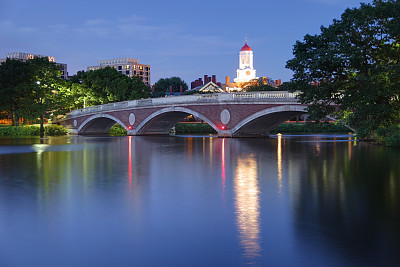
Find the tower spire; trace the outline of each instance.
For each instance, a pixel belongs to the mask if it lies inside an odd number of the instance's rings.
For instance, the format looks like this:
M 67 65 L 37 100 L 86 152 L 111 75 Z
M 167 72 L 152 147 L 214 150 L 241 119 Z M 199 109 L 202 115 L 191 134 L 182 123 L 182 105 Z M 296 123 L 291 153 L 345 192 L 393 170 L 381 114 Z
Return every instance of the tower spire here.
M 247 33 L 245 33 L 245 43 L 247 43 Z

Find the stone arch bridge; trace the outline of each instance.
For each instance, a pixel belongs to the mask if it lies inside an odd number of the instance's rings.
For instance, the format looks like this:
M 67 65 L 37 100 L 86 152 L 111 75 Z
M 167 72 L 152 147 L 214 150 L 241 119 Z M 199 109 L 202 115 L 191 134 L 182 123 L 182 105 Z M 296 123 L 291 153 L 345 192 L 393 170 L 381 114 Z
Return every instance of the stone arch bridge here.
M 203 120 L 217 131 L 219 137 L 242 137 L 267 136 L 270 130 L 279 124 L 296 116 L 306 113 L 306 105 L 300 104 L 296 98 L 297 93 L 293 93 L 282 91 L 266 91 L 268 92 L 226 93 L 180 96 L 135 100 L 101 105 L 75 110 L 57 122 L 68 128 L 70 133 L 79 135 L 100 134 L 106 134 L 112 125 L 118 123 L 126 129 L 129 135 L 169 134 L 170 129 L 180 121 L 189 115 L 193 115 Z

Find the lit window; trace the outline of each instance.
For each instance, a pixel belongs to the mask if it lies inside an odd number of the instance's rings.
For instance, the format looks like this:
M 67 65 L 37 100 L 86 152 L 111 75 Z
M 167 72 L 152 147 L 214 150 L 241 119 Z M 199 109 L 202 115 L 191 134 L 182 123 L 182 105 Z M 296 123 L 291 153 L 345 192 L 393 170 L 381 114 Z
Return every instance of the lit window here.
M 126 65 L 126 66 L 127 71 L 130 67 L 129 65 Z
M 143 68 L 143 66 L 140 66 L 140 70 L 144 69 Z

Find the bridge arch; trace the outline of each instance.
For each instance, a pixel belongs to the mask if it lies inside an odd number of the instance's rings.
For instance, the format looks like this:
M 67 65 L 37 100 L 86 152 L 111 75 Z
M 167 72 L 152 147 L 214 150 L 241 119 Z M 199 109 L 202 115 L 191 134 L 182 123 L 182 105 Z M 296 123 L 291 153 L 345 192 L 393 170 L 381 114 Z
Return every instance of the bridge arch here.
M 77 132 L 79 134 L 85 135 L 90 134 L 108 134 L 110 128 L 116 123 L 120 124 L 122 126 L 127 130 L 128 130 L 124 123 L 120 120 L 112 115 L 99 113 L 101 114 L 96 114 L 88 118 L 78 127 Z
M 151 114 L 138 125 L 133 133 L 136 135 L 156 133 L 163 133 L 168 134 L 170 129 L 180 121 L 188 115 L 192 115 L 197 117 L 201 119 L 210 125 L 214 129 L 218 132 L 220 131 L 218 128 L 211 120 L 200 113 L 191 109 L 186 108 L 182 107 L 168 107 L 159 110 Z
M 274 107 L 265 109 L 251 115 L 247 117 L 241 121 L 231 129 L 232 135 L 237 137 L 244 136 L 265 136 L 269 134 L 268 131 L 272 129 L 283 122 L 296 116 L 307 113 L 306 108 L 308 107 L 297 105 L 282 105 Z

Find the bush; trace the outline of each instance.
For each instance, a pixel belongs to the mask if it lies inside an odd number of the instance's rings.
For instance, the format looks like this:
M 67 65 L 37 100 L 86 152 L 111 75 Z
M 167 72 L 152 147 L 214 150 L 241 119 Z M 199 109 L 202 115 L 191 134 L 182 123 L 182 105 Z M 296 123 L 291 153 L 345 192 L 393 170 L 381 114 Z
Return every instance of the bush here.
M 5 127 L 0 127 L 0 136 L 35 136 L 39 135 L 39 127 L 35 126 L 3 126 Z
M 114 135 L 127 135 L 127 132 L 124 127 L 119 124 L 116 124 L 112 126 L 109 131 L 109 134 Z
M 395 126 L 383 127 L 378 128 L 376 132 L 374 137 L 377 142 L 386 144 L 387 146 L 396 147 L 400 147 L 400 126 L 398 125 L 393 125 Z
M 351 132 L 353 131 L 349 129 L 345 126 L 340 124 L 328 123 L 316 123 L 310 122 L 308 123 L 297 124 L 291 123 L 284 123 L 279 125 L 274 129 L 271 132 L 272 134 L 281 133 L 299 134 L 300 133 L 346 133 Z
M 216 134 L 217 132 L 209 125 L 205 123 L 178 123 L 175 127 L 175 133 L 178 134 Z
M 60 125 L 52 124 L 45 126 L 45 134 L 49 136 L 53 136 L 66 135 L 68 132 L 66 128 Z

